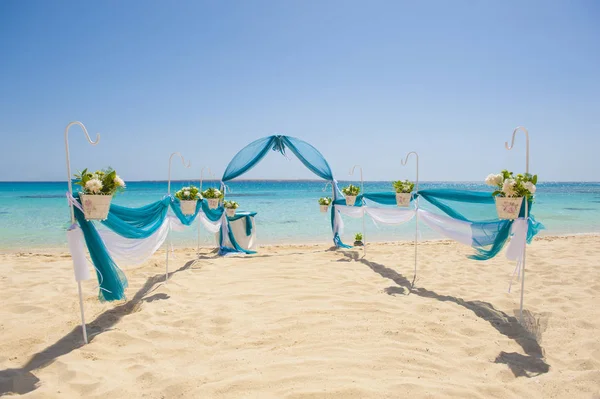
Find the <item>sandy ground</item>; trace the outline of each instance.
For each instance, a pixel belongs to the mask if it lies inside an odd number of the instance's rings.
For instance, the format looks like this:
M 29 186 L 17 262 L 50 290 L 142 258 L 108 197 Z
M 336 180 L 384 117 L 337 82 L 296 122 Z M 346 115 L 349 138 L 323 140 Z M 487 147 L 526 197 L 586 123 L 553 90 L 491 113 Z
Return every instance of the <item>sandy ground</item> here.
M 333 250 L 326 245 L 262 247 L 256 256 L 218 258 L 206 247 L 198 260 L 194 250 L 178 250 L 171 262 L 170 281 L 164 284 L 164 252 L 138 267 L 123 268 L 129 280 L 128 299 L 117 303 L 98 302 L 96 281 L 84 282 L 85 307 L 90 345 L 82 345 L 77 291 L 68 254 L 17 253 L 0 255 L 0 394 L 45 398 L 81 397 L 126 398 L 374 398 L 427 397 L 488 398 L 600 398 L 600 236 L 540 237 L 528 248 L 524 327 L 517 320 L 521 284 L 506 292 L 514 266 L 501 255 L 489 262 L 468 261 L 471 248 L 445 241 L 421 243 L 419 247 L 419 271 L 412 290 L 414 248 L 411 243 L 370 244 L 364 259 L 362 250 Z

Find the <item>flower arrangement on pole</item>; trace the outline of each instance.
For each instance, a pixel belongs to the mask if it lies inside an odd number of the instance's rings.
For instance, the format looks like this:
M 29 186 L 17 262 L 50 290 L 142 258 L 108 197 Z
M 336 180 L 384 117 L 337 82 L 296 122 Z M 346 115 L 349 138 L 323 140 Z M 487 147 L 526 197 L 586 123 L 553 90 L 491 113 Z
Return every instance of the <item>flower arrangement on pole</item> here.
M 184 187 L 175 193 L 175 198 L 179 199 L 182 212 L 185 215 L 194 215 L 197 205 L 197 201 L 202 198 L 199 193 L 199 189 L 191 184 L 189 187 Z
M 347 206 L 354 206 L 356 200 L 356 196 L 360 193 L 360 188 L 351 184 L 342 189 L 342 193 L 345 195 L 346 203 Z
M 396 201 L 398 207 L 408 207 L 410 203 L 411 195 L 414 188 L 414 183 L 408 180 L 403 181 L 393 181 L 392 184 L 394 189 L 396 193 Z
M 332 201 L 331 197 L 322 197 L 318 200 L 320 207 L 320 211 L 322 212 L 326 212 L 328 211 L 328 207 L 330 206 Z
M 224 206 L 226 212 L 228 217 L 232 217 L 235 216 L 236 210 L 239 206 L 239 205 L 236 201 L 230 200 L 224 200 L 223 206 Z
M 81 186 L 82 190 L 79 193 L 83 208 L 84 214 L 86 220 L 104 220 L 107 218 L 112 198 L 115 193 L 122 192 L 125 188 L 125 183 L 120 176 L 117 175 L 115 170 L 110 167 L 104 170 L 99 170 L 95 172 L 89 172 L 87 168 L 75 175 L 76 180 L 74 184 Z
M 525 174 L 518 174 L 515 176 L 507 170 L 503 170 L 498 174 L 489 174 L 485 180 L 485 184 L 497 188 L 492 194 L 495 199 L 499 219 L 506 219 L 513 220 L 518 218 L 522 204 L 524 199 L 528 201 L 533 200 L 536 190 L 536 186 L 538 178 L 537 175 Z
M 215 188 L 211 187 L 202 192 L 202 197 L 207 199 L 209 206 L 210 209 L 214 209 L 218 208 L 220 200 L 221 199 L 223 195 L 222 195 L 221 191 Z

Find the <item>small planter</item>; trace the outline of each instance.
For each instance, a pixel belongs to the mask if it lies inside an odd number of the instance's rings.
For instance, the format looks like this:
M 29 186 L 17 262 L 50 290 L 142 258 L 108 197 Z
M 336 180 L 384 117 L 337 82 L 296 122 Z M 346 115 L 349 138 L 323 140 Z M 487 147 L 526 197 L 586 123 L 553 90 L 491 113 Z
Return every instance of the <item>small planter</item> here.
M 411 193 L 396 193 L 396 202 L 398 207 L 407 207 L 410 205 Z
M 355 241 L 354 244 L 354 246 L 362 246 L 364 245 L 362 241 Z
M 108 215 L 112 198 L 112 195 L 97 195 L 81 194 L 80 192 L 80 196 L 84 212 L 84 216 L 86 220 L 106 220 Z
M 180 204 L 181 210 L 184 215 L 192 215 L 195 213 L 197 204 L 197 200 L 180 200 Z
M 232 217 L 235 216 L 236 212 L 236 209 L 234 208 L 226 208 L 225 210 L 228 217 Z
M 320 205 L 320 212 L 325 213 L 328 211 L 329 205 Z
M 220 199 L 218 198 L 207 198 L 208 204 L 210 209 L 216 209 L 219 207 Z
M 496 206 L 499 219 L 509 220 L 513 220 L 518 218 L 523 201 L 523 197 L 510 198 L 508 197 L 495 197 Z
M 346 195 L 345 197 L 346 201 L 346 205 L 349 206 L 354 206 L 356 200 L 356 196 L 352 196 Z

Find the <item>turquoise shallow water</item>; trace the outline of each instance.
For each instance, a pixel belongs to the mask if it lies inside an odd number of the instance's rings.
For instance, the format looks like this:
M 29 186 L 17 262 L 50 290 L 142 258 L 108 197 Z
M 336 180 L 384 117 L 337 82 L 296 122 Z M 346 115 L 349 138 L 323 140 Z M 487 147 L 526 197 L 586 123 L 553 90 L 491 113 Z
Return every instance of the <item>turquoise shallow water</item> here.
M 321 181 L 234 181 L 229 184 L 232 191 L 228 197 L 239 202 L 242 210 L 256 211 L 257 235 L 260 244 L 295 243 L 332 243 L 329 214 L 320 213 L 317 200 L 320 196 L 331 195 L 331 188 Z M 67 189 L 67 182 L 0 182 L 0 249 L 13 251 L 28 250 L 34 248 L 66 248 L 65 231 L 69 223 L 69 212 L 65 196 Z M 554 235 L 588 233 L 600 233 L 600 183 L 561 183 L 539 183 L 533 215 L 548 228 L 542 233 Z M 167 190 L 167 182 L 127 182 L 127 191 L 116 196 L 113 202 L 126 206 L 139 206 L 161 199 Z M 367 217 L 366 224 L 366 237 L 368 241 L 410 240 L 414 233 L 414 224 L 410 223 L 402 226 L 375 226 Z M 490 191 L 488 187 L 480 183 L 427 182 L 420 185 L 420 189 L 439 188 L 450 188 L 483 191 Z M 197 231 L 194 227 L 183 233 L 173 233 L 173 244 L 180 246 L 196 246 Z M 345 218 L 346 227 L 343 240 L 350 243 L 354 234 L 362 230 L 361 220 Z M 391 191 L 390 182 L 365 182 L 365 192 Z M 434 239 L 442 237 L 423 226 L 421 239 Z M 213 241 L 211 236 L 203 230 L 200 243 L 210 245 Z M 198 182 L 172 182 L 172 191 L 186 185 Z M 205 182 L 204 187 L 217 186 L 217 182 Z

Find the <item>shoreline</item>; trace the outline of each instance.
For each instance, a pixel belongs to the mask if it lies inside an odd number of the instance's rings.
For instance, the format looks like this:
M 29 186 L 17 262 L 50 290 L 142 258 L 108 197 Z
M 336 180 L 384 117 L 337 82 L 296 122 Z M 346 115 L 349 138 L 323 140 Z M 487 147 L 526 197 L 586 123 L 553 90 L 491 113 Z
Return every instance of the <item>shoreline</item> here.
M 69 254 L 68 248 L 66 248 L 66 239 L 65 241 L 65 247 L 31 247 L 30 250 L 3 248 L 1 254 L 10 255 L 58 255 Z M 300 242 L 278 243 L 270 243 L 261 245 L 259 241 L 258 254 L 263 250 L 289 248 L 324 247 L 330 248 L 334 246 L 332 242 Z M 575 233 L 546 235 L 540 234 L 534 238 L 534 241 L 551 241 L 559 239 L 563 239 L 579 237 L 600 237 L 600 232 L 592 232 L 588 233 Z M 412 245 L 414 242 L 414 240 L 397 240 L 367 241 L 367 247 L 369 244 L 378 245 Z M 438 243 L 454 243 L 455 241 L 443 238 L 433 239 L 419 240 L 419 245 L 426 245 Z M 176 252 L 183 252 L 196 251 L 197 246 L 179 246 L 173 243 L 173 247 Z M 200 245 L 199 248 L 204 250 L 216 248 L 216 246 Z M 156 253 L 164 252 L 162 246 Z M 352 247 L 358 250 L 362 247 Z M 461 246 L 467 247 L 465 244 Z

